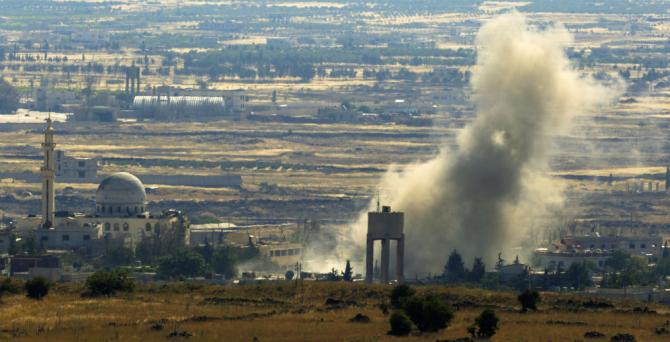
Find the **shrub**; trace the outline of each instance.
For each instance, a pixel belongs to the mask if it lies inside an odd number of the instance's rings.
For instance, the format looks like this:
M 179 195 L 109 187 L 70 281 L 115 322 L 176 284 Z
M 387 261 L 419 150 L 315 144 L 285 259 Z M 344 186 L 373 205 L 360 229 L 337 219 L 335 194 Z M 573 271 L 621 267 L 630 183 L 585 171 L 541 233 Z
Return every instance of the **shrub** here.
M 537 304 L 541 301 L 539 292 L 535 290 L 528 289 L 519 295 L 518 298 L 519 301 L 522 306 L 522 312 L 526 312 L 530 309 L 537 310 Z
M 404 312 L 400 311 L 396 311 L 391 314 L 389 321 L 391 328 L 389 332 L 390 335 L 401 336 L 407 336 L 412 330 L 412 322 L 408 316 Z
M 396 308 L 400 308 L 403 302 L 408 298 L 413 296 L 417 292 L 413 288 L 408 285 L 402 284 L 394 287 L 391 293 L 391 305 Z
M 477 336 L 481 338 L 490 338 L 495 334 L 498 329 L 498 325 L 499 319 L 493 310 L 489 309 L 485 309 L 475 320 L 475 324 L 478 328 L 477 332 Z
M 12 279 L 8 277 L 3 280 L 0 284 L 0 295 L 7 293 L 11 293 L 16 294 L 20 292 L 21 290 L 19 285 L 12 281 Z
M 163 257 L 159 260 L 158 275 L 161 279 L 167 279 L 183 277 L 191 277 L 202 276 L 206 270 L 206 264 L 204 258 L 199 254 L 195 252 L 187 250 L 183 250 L 177 252 L 172 255 Z
M 404 309 L 408 316 L 421 332 L 433 332 L 447 327 L 449 322 L 453 319 L 453 312 L 447 304 L 436 296 L 428 296 L 423 298 L 415 297 L 411 297 L 404 303 Z
M 101 271 L 97 272 L 87 278 L 85 286 L 86 286 L 86 292 L 82 295 L 89 296 L 110 296 L 115 294 L 118 292 L 129 292 L 133 290 L 135 285 L 133 281 L 129 276 L 128 271 L 123 269 L 117 269 L 111 272 Z
M 27 296 L 32 299 L 41 299 L 47 295 L 49 291 L 51 284 L 46 278 L 42 277 L 36 277 L 27 281 L 25 284 L 25 288 Z

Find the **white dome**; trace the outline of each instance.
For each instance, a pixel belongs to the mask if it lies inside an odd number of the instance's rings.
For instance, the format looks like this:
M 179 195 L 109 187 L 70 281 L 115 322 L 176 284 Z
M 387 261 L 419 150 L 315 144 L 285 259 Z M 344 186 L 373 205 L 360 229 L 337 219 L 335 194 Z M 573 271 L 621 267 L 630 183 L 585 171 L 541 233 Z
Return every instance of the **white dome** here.
M 126 172 L 121 172 L 110 175 L 101 182 L 96 192 L 96 214 L 104 216 L 126 216 L 143 213 L 146 202 L 146 193 L 145 188 L 141 181 L 135 176 Z

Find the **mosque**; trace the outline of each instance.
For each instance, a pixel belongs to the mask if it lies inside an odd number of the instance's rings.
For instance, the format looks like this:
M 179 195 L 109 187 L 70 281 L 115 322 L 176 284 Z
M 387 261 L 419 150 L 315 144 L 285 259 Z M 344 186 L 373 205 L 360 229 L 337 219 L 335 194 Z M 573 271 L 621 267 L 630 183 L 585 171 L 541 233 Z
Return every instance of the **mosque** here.
M 177 237 L 181 243 L 187 243 L 189 226 L 188 218 L 179 211 L 169 210 L 156 214 L 151 213 L 146 197 L 145 187 L 137 177 L 127 172 L 114 173 L 102 180 L 97 189 L 95 199 L 95 207 L 85 214 L 73 213 L 66 210 L 56 211 L 54 186 L 56 173 L 54 155 L 55 146 L 54 139 L 54 131 L 51 120 L 47 118 L 47 126 L 44 132 L 44 142 L 41 147 L 44 155 L 44 163 L 40 170 L 42 177 L 41 221 L 36 234 L 42 246 L 47 249 L 67 249 L 94 248 L 104 245 L 108 245 L 110 241 L 121 243 L 125 246 L 134 249 L 140 241 L 146 238 Z

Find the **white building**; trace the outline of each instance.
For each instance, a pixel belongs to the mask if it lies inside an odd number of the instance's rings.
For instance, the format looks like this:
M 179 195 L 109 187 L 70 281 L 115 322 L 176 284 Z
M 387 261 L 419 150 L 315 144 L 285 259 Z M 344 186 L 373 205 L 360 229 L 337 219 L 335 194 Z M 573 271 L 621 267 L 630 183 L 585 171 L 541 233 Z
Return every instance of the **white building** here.
M 91 214 L 74 214 L 61 210 L 56 215 L 54 188 L 56 169 L 54 150 L 53 128 L 50 120 L 47 120 L 48 125 L 45 131 L 45 141 L 42 145 L 44 153 L 44 165 L 41 169 L 43 178 L 42 207 L 42 218 L 36 233 L 42 246 L 48 249 L 75 249 L 94 246 L 95 242 L 103 239 L 121 241 L 126 246 L 134 249 L 140 241 L 147 237 L 168 236 L 180 238 L 183 244 L 188 241 L 188 219 L 180 212 L 171 210 L 155 215 L 151 214 L 147 208 L 146 191 L 141 181 L 131 173 L 121 172 L 110 175 L 101 182 L 96 192 L 96 205 Z

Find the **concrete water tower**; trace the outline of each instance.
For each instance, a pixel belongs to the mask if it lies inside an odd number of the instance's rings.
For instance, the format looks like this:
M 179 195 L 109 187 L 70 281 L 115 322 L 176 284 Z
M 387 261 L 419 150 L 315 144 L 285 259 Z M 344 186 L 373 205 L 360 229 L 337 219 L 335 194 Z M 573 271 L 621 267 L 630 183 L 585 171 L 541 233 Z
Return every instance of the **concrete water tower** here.
M 397 262 L 396 269 L 396 278 L 399 284 L 404 282 L 404 214 L 401 212 L 392 212 L 390 206 L 383 206 L 381 212 L 368 212 L 368 225 L 366 257 L 366 283 L 372 283 L 373 277 L 374 241 L 381 240 L 381 282 L 385 284 L 389 282 L 390 244 L 391 239 L 397 241 L 397 253 L 396 258 Z

